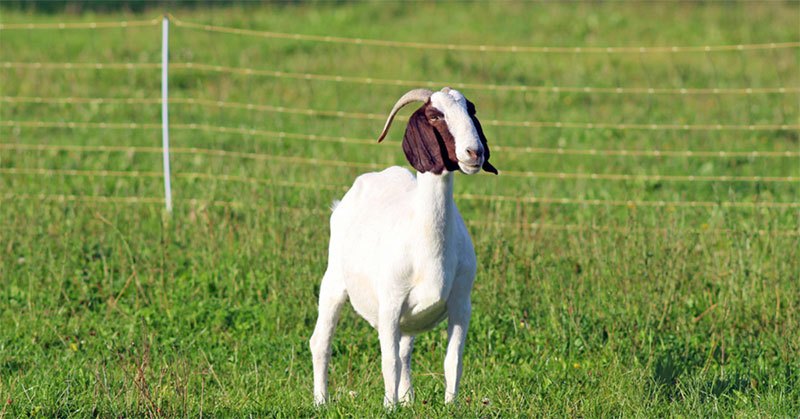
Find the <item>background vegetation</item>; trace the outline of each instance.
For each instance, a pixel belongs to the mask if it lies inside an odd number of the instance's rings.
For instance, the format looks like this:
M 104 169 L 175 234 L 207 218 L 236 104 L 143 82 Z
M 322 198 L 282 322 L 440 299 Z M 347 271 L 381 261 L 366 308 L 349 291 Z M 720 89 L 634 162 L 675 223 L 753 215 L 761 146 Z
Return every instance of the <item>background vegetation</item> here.
M 30 169 L 159 172 L 162 160 L 158 152 L 23 148 L 27 145 L 161 147 L 159 128 L 33 127 L 11 121 L 159 124 L 159 103 L 39 103 L 5 100 L 0 110 L 0 320 L 0 416 L 201 416 L 377 416 L 382 414 L 377 334 L 347 308 L 335 337 L 330 384 L 334 402 L 322 411 L 312 408 L 310 356 L 306 347 L 316 316 L 317 286 L 326 264 L 327 208 L 366 167 L 303 162 L 286 156 L 386 166 L 405 163 L 399 145 L 402 128 L 394 128 L 385 144 L 309 141 L 294 137 L 172 128 L 172 146 L 274 156 L 177 153 L 172 158 L 175 212 L 164 217 L 162 178 L 145 175 L 24 173 Z M 443 406 L 444 327 L 418 337 L 413 359 L 417 402 L 392 416 L 737 416 L 796 417 L 800 405 L 798 208 L 751 208 L 527 203 L 459 198 L 459 209 L 469 222 L 480 264 L 459 406 Z M 441 51 L 311 42 L 208 32 L 171 26 L 171 97 L 383 115 L 407 87 L 257 76 L 179 67 L 187 62 L 264 70 L 438 82 L 544 86 L 678 88 L 800 87 L 799 48 L 750 51 L 610 54 Z M 799 3 L 617 3 L 585 4 L 475 3 L 405 4 L 390 2 L 172 10 L 180 20 L 266 31 L 439 43 L 547 46 L 693 46 L 800 41 Z M 624 181 L 514 176 L 513 171 L 654 175 L 800 176 L 798 157 L 725 157 L 558 154 L 520 151 L 519 147 L 617 150 L 798 151 L 798 130 L 630 130 L 485 126 L 494 164 L 506 174 L 457 177 L 457 194 L 638 201 L 800 202 L 797 182 Z M 498 91 L 464 88 L 483 120 L 661 124 L 798 124 L 798 93 L 681 95 Z M 160 31 L 157 23 L 143 28 L 0 30 L 0 62 L 160 63 Z M 160 68 L 70 70 L 0 66 L 0 97 L 160 98 Z M 384 121 L 320 116 L 175 102 L 170 107 L 172 124 L 197 124 L 373 140 Z M 157 17 L 161 11 L 51 14 L 4 9 L 0 23 L 142 20 Z M 91 196 L 140 198 L 129 202 L 101 202 Z

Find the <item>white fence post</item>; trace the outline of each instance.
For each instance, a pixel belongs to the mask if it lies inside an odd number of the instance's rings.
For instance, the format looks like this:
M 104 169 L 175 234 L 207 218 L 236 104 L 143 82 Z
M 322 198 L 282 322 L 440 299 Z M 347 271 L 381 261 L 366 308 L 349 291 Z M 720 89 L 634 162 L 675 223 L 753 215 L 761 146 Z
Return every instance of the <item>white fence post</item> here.
M 165 202 L 167 212 L 171 214 L 172 210 L 171 185 L 170 178 L 169 151 L 168 106 L 168 37 L 169 21 L 167 16 L 165 15 L 162 22 L 162 115 L 162 140 L 163 158 Z

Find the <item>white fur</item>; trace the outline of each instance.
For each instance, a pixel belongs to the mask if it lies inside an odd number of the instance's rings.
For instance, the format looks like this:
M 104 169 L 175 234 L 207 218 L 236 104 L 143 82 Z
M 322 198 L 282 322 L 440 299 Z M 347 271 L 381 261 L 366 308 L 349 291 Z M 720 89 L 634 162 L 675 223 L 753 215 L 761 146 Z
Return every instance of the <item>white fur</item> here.
M 477 173 L 480 169 L 483 162 L 483 157 L 473 164 L 467 165 L 461 162 L 470 162 L 472 159 L 467 150 L 473 150 L 480 156 L 483 156 L 483 147 L 480 141 L 475 127 L 467 112 L 466 103 L 466 99 L 459 91 L 451 89 L 447 93 L 443 92 L 436 92 L 431 95 L 431 104 L 445 115 L 445 120 L 451 133 L 456 139 L 456 156 L 459 161 L 459 165 L 462 171 L 469 174 Z
M 448 343 L 444 365 L 446 386 L 445 402 L 454 402 L 462 369 L 462 355 L 471 312 L 470 294 L 477 267 L 472 241 L 453 199 L 454 173 L 446 171 L 440 175 L 419 172 L 416 177 L 405 168 L 391 167 L 383 171 L 361 175 L 334 210 L 330 222 L 331 231 L 328 266 L 320 287 L 318 320 L 310 343 L 313 359 L 315 404 L 325 403 L 327 399 L 327 374 L 332 336 L 341 308 L 348 297 L 355 310 L 379 331 L 386 406 L 410 402 L 413 396 L 410 372 L 410 361 L 414 335 L 433 327 L 446 317 L 448 321 Z M 466 167 L 479 166 L 483 160 L 481 143 L 466 111 L 466 101 L 460 93 L 452 90 L 448 93 L 435 92 L 430 101 L 442 112 L 460 150 L 481 149 L 477 162 L 464 151 Z

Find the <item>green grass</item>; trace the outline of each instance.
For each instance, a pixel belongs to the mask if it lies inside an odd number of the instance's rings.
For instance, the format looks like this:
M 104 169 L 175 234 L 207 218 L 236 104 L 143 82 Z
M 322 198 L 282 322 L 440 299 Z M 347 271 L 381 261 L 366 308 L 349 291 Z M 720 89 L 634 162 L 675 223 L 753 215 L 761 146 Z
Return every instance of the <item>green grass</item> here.
M 348 307 L 335 336 L 330 383 L 333 404 L 317 411 L 312 405 L 311 363 L 307 345 L 316 316 L 316 293 L 326 263 L 328 207 L 363 169 L 183 153 L 173 155 L 175 212 L 166 218 L 159 203 L 112 203 L 39 199 L 24 194 L 161 198 L 162 178 L 11 173 L 9 169 L 60 169 L 159 172 L 159 153 L 4 149 L 0 153 L 0 352 L 0 416 L 383 416 L 378 335 Z M 800 400 L 799 249 L 797 208 L 705 208 L 526 203 L 458 199 L 459 208 L 470 224 L 480 268 L 473 295 L 473 319 L 465 352 L 465 371 L 458 406 L 445 406 L 442 368 L 446 334 L 443 326 L 418 337 L 413 358 L 417 402 L 388 416 L 581 416 L 797 417 Z M 172 10 L 182 20 L 255 30 L 441 43 L 550 46 L 691 46 L 800 41 L 799 3 L 621 3 L 601 4 L 453 3 L 404 5 L 393 3 Z M 505 85 L 682 88 L 799 87 L 800 48 L 747 51 L 637 54 L 522 54 L 394 49 L 210 33 L 172 25 L 171 61 L 343 76 Z M 704 157 L 569 155 L 515 152 L 510 147 L 622 150 L 799 151 L 797 130 L 715 131 L 517 128 L 486 125 L 494 164 L 503 171 L 661 175 L 800 176 L 798 157 Z M 481 120 L 670 124 L 798 124 L 798 94 L 715 95 L 503 92 L 480 89 L 461 89 L 477 106 Z M 723 182 L 580 180 L 509 176 L 458 176 L 455 193 L 634 201 L 800 202 L 798 182 Z M 383 114 L 406 88 L 386 85 L 249 76 L 175 68 L 171 73 L 171 97 Z M 0 62 L 160 62 L 160 28 L 152 27 L 89 30 L 0 30 Z M 385 165 L 405 164 L 399 145 L 400 123 L 383 144 L 336 143 L 174 128 L 172 146 Z M 52 70 L 0 68 L 0 96 L 160 98 L 160 70 Z M 172 124 L 197 124 L 365 139 L 376 138 L 383 122 L 175 103 L 170 108 Z M 159 104 L 45 104 L 0 102 L 0 121 L 160 123 Z M 39 128 L 2 125 L 0 144 L 161 147 L 160 129 Z M 161 11 L 142 14 L 44 15 L 2 9 L 0 23 L 150 19 Z M 251 182 L 188 177 L 181 173 L 242 176 Z M 274 181 L 330 186 L 326 188 L 274 185 Z M 518 223 L 541 223 L 545 229 L 517 228 Z M 211 201 L 237 202 L 242 205 L 214 206 Z

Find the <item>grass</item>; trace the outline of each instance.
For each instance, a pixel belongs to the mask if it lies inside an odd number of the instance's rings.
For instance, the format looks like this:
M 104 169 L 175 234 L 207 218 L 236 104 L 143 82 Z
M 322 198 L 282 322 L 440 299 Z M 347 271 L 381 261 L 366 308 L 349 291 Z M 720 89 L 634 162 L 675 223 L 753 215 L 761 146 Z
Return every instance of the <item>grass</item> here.
M 796 417 L 800 403 L 799 245 L 797 208 L 760 208 L 520 203 L 510 201 L 457 199 L 470 226 L 480 266 L 473 296 L 474 315 L 465 352 L 465 372 L 458 406 L 443 405 L 444 326 L 418 337 L 414 354 L 415 405 L 389 414 L 382 409 L 377 334 L 350 309 L 345 310 L 334 343 L 330 385 L 334 403 L 320 411 L 312 407 L 309 338 L 316 316 L 317 285 L 326 264 L 327 208 L 364 168 L 189 153 L 173 154 L 175 212 L 165 218 L 161 203 L 41 199 L 24 194 L 161 198 L 161 177 L 17 173 L 23 168 L 160 172 L 161 160 L 157 152 L 2 149 L 0 164 L 0 416 L 460 416 L 692 416 Z M 533 4 L 509 2 L 491 6 L 482 3 L 302 5 L 173 10 L 183 20 L 267 31 L 443 43 L 552 46 L 698 46 L 799 41 L 798 3 L 695 4 L 691 3 Z M 721 52 L 624 54 L 528 54 L 439 51 L 306 42 L 204 32 L 172 25 L 170 61 L 360 77 L 506 85 L 681 88 L 800 87 L 799 48 Z M 798 130 L 714 131 L 526 128 L 485 125 L 494 164 L 507 175 L 458 177 L 456 194 L 643 201 L 798 202 L 798 182 L 739 182 L 563 179 L 509 175 L 514 171 L 654 175 L 800 176 L 798 157 L 734 157 L 583 155 L 518 152 L 513 147 L 619 150 L 798 151 Z M 461 89 L 478 107 L 480 120 L 684 124 L 798 124 L 798 94 L 631 94 L 497 91 Z M 404 89 L 398 86 L 252 76 L 174 68 L 170 75 L 171 96 L 297 108 L 383 114 Z M 156 26 L 94 30 L 0 30 L 0 62 L 160 62 L 160 29 Z M 0 68 L 0 97 L 160 98 L 159 70 L 55 70 Z M 381 146 L 173 128 L 172 146 L 375 164 L 405 164 L 399 149 L 400 127 Z M 383 121 L 172 103 L 171 122 L 368 139 L 376 137 Z M 0 104 L 0 121 L 60 121 L 159 124 L 159 104 L 5 103 Z M 41 128 L 2 125 L 1 144 L 160 147 L 159 129 Z M 148 19 L 160 13 L 39 14 L 3 9 L 0 23 Z M 188 173 L 247 177 L 246 181 L 201 178 Z M 550 228 L 516 228 L 518 223 L 540 223 Z M 269 184 L 276 181 L 324 186 L 303 187 Z M 243 205 L 214 206 L 211 201 L 239 202 Z

